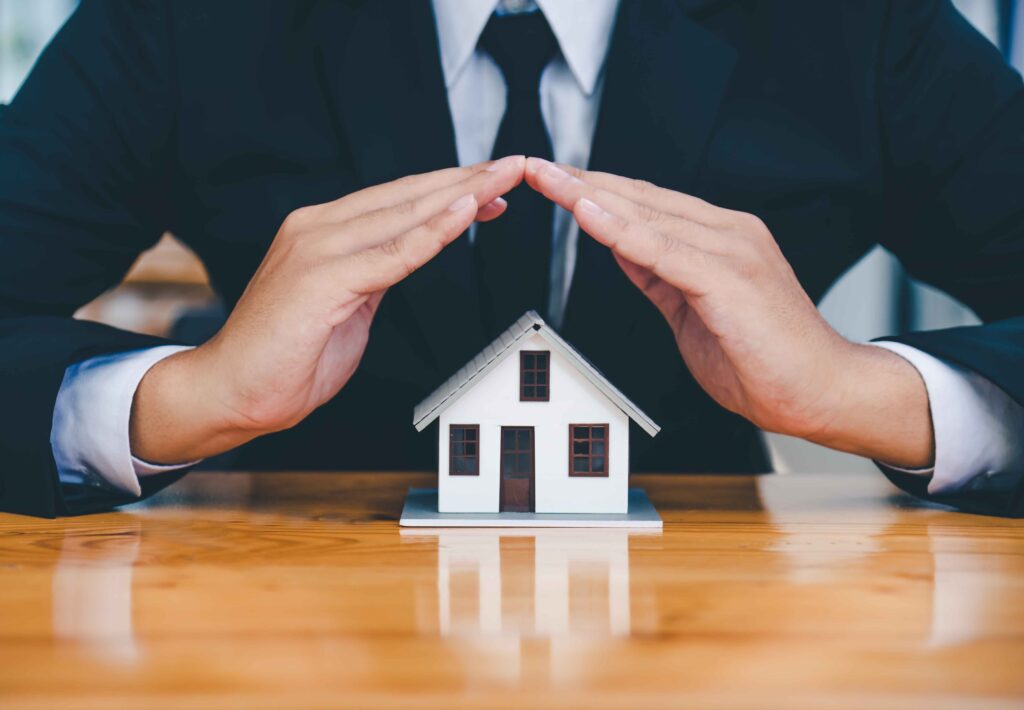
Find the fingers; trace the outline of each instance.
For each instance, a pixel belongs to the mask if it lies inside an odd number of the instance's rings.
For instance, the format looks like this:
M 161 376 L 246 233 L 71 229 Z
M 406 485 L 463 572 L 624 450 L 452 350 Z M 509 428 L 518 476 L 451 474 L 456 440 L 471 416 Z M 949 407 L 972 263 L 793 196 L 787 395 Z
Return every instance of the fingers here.
M 394 181 L 367 188 L 324 205 L 324 219 L 339 222 L 348 220 L 365 213 L 393 206 L 414 200 L 441 189 L 461 183 L 482 172 L 493 171 L 496 164 L 505 161 L 520 165 L 520 172 L 525 164 L 524 156 L 510 156 L 498 161 L 488 161 L 464 167 L 455 167 L 404 177 Z
M 443 211 L 426 222 L 400 234 L 392 239 L 354 254 L 336 259 L 332 265 L 332 272 L 329 280 L 336 284 L 342 284 L 353 293 L 366 294 L 384 290 L 404 279 L 428 261 L 466 230 L 476 215 L 478 204 L 472 193 L 458 198 Z
M 642 223 L 634 222 L 612 213 L 588 198 L 581 198 L 574 207 L 573 214 L 582 229 L 599 242 L 609 247 L 617 255 L 651 272 L 690 296 L 702 296 L 707 291 L 708 281 L 715 269 L 715 256 L 681 239 L 671 237 Z
M 468 178 L 453 185 L 446 186 L 425 195 L 388 207 L 362 214 L 341 225 L 334 225 L 322 231 L 322 237 L 329 241 L 324 248 L 325 252 L 335 254 L 351 254 L 390 241 L 397 236 L 418 226 L 447 209 L 456 199 L 467 194 L 473 195 L 476 204 L 485 206 L 484 219 L 492 219 L 505 210 L 503 205 L 491 206 L 499 197 L 519 184 L 525 159 L 521 156 L 513 156 L 494 163 L 487 169 L 474 173 Z
M 729 210 L 725 210 L 693 196 L 659 187 L 645 181 L 626 178 L 608 173 L 584 170 L 567 165 L 550 163 L 544 160 L 530 157 L 526 162 L 525 177 L 530 186 L 542 192 L 556 174 L 549 168 L 553 168 L 589 186 L 609 192 L 635 203 L 659 212 L 710 226 L 724 222 L 728 218 Z M 572 207 L 563 205 L 567 210 Z
M 479 208 L 476 217 L 476 221 L 481 222 L 487 222 L 496 218 L 505 212 L 508 205 L 507 201 L 500 197 L 493 200 L 489 203 Z
M 572 212 L 580 200 L 585 198 L 600 204 L 602 208 L 623 219 L 648 225 L 659 231 L 684 239 L 694 246 L 714 252 L 719 246 L 720 239 L 702 224 L 666 213 L 613 192 L 592 185 L 569 174 L 556 165 L 545 162 L 532 176 L 534 186 L 544 195 Z

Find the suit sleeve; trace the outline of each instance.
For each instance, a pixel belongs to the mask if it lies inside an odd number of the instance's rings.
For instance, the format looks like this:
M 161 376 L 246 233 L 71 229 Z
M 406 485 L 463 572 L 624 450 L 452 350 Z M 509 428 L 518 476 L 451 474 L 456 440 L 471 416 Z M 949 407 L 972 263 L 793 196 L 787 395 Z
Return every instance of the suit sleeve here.
M 43 54 L 11 105 L 0 111 L 0 391 L 3 395 L 0 411 L 0 510 L 42 516 L 83 512 L 123 501 L 79 501 L 62 496 L 49 439 L 55 402 L 67 366 L 102 354 L 163 344 L 161 340 L 71 318 L 77 308 L 119 282 L 139 253 L 150 246 L 170 226 L 171 196 L 169 181 L 173 135 L 172 87 L 168 47 L 169 25 L 163 2 L 138 0 L 119 2 L 85 0 Z
M 899 257 L 912 276 L 942 289 L 969 305 L 982 319 L 983 325 L 901 335 L 893 339 L 982 375 L 1019 404 L 1024 404 L 1024 91 L 1020 76 L 1005 64 L 998 51 L 969 25 L 947 0 L 891 1 L 881 46 L 878 80 L 886 191 L 881 242 Z M 912 493 L 976 512 L 1004 515 L 1024 515 L 1024 487 L 1008 491 L 963 491 L 941 496 L 928 495 L 927 480 L 886 469 L 891 480 Z

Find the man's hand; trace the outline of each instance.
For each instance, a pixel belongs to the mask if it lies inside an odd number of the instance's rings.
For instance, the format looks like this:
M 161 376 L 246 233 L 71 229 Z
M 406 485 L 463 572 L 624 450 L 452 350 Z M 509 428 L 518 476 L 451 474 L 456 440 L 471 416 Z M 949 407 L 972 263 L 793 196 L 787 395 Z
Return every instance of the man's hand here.
M 765 430 L 802 437 L 831 447 L 909 467 L 930 466 L 934 447 L 927 393 L 915 368 L 900 357 L 882 349 L 848 342 L 826 323 L 802 287 L 766 226 L 756 216 L 717 207 L 691 196 L 609 174 L 583 171 L 530 158 L 526 168 L 527 183 L 572 213 L 583 230 L 611 249 L 628 278 L 654 303 L 671 327 L 681 354 L 698 383 L 722 406 L 743 416 Z
M 260 435 L 294 426 L 343 387 L 356 369 L 366 345 L 373 316 L 386 290 L 421 266 L 468 228 L 472 221 L 494 219 L 506 209 L 501 196 L 522 180 L 525 158 L 513 155 L 500 161 L 418 175 L 360 191 L 330 203 L 298 209 L 286 219 L 261 264 L 220 333 L 199 348 L 174 355 L 153 367 L 141 381 L 134 400 L 130 424 L 132 453 L 155 464 L 184 462 L 224 452 Z

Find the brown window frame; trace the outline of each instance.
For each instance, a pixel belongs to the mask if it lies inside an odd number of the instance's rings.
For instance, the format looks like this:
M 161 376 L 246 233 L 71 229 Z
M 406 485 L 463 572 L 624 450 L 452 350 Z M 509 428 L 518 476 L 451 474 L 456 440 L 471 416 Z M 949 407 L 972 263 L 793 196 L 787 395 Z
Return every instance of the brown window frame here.
M 550 351 L 524 350 L 520 352 L 519 396 L 520 401 L 546 402 L 550 400 L 551 376 L 551 362 Z M 534 367 L 526 368 L 526 355 L 535 356 Z M 536 381 L 538 373 L 544 373 L 546 381 L 545 385 L 539 385 Z M 534 374 L 534 384 L 528 384 L 524 381 L 527 372 Z M 546 364 L 543 368 L 537 366 L 536 356 L 544 356 Z M 526 387 L 534 387 L 535 396 L 527 396 Z M 536 396 L 536 392 L 539 387 L 544 387 L 544 396 Z
M 569 455 L 568 472 L 569 477 L 609 477 L 610 431 L 609 423 L 570 423 L 568 435 L 568 451 Z M 592 461 L 597 456 L 603 456 L 603 469 L 598 471 L 590 470 L 583 472 L 575 471 L 575 459 L 585 457 L 588 461 L 588 468 L 592 469 Z M 594 427 L 602 427 L 604 431 L 604 438 L 596 440 L 604 442 L 604 454 L 595 455 L 591 449 L 595 440 L 592 431 Z M 576 442 L 588 442 L 588 454 L 575 454 L 575 446 Z M 590 430 L 588 436 L 584 438 L 577 438 L 574 431 L 578 427 L 586 427 Z
M 449 429 L 449 475 L 454 476 L 480 476 L 480 429 L 479 425 L 471 424 L 450 424 Z M 455 455 L 455 446 L 454 431 L 457 429 L 475 431 L 476 437 L 476 453 L 472 456 L 464 454 Z M 476 472 L 455 471 L 455 462 L 456 458 L 464 460 L 474 460 L 476 464 Z M 465 445 L 465 438 L 461 443 Z

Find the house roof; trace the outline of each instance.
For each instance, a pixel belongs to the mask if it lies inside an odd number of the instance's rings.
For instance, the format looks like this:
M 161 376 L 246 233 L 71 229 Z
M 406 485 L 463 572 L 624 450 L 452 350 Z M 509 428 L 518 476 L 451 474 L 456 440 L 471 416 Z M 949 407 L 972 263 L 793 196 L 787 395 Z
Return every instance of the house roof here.
M 585 378 L 651 436 L 656 435 L 661 428 L 622 393 L 593 365 L 571 345 L 559 336 L 534 310 L 526 313 L 482 351 L 415 407 L 413 421 L 417 430 L 422 431 L 475 384 L 498 365 L 510 353 L 517 342 L 535 333 L 545 339 L 554 351 L 561 353 Z

